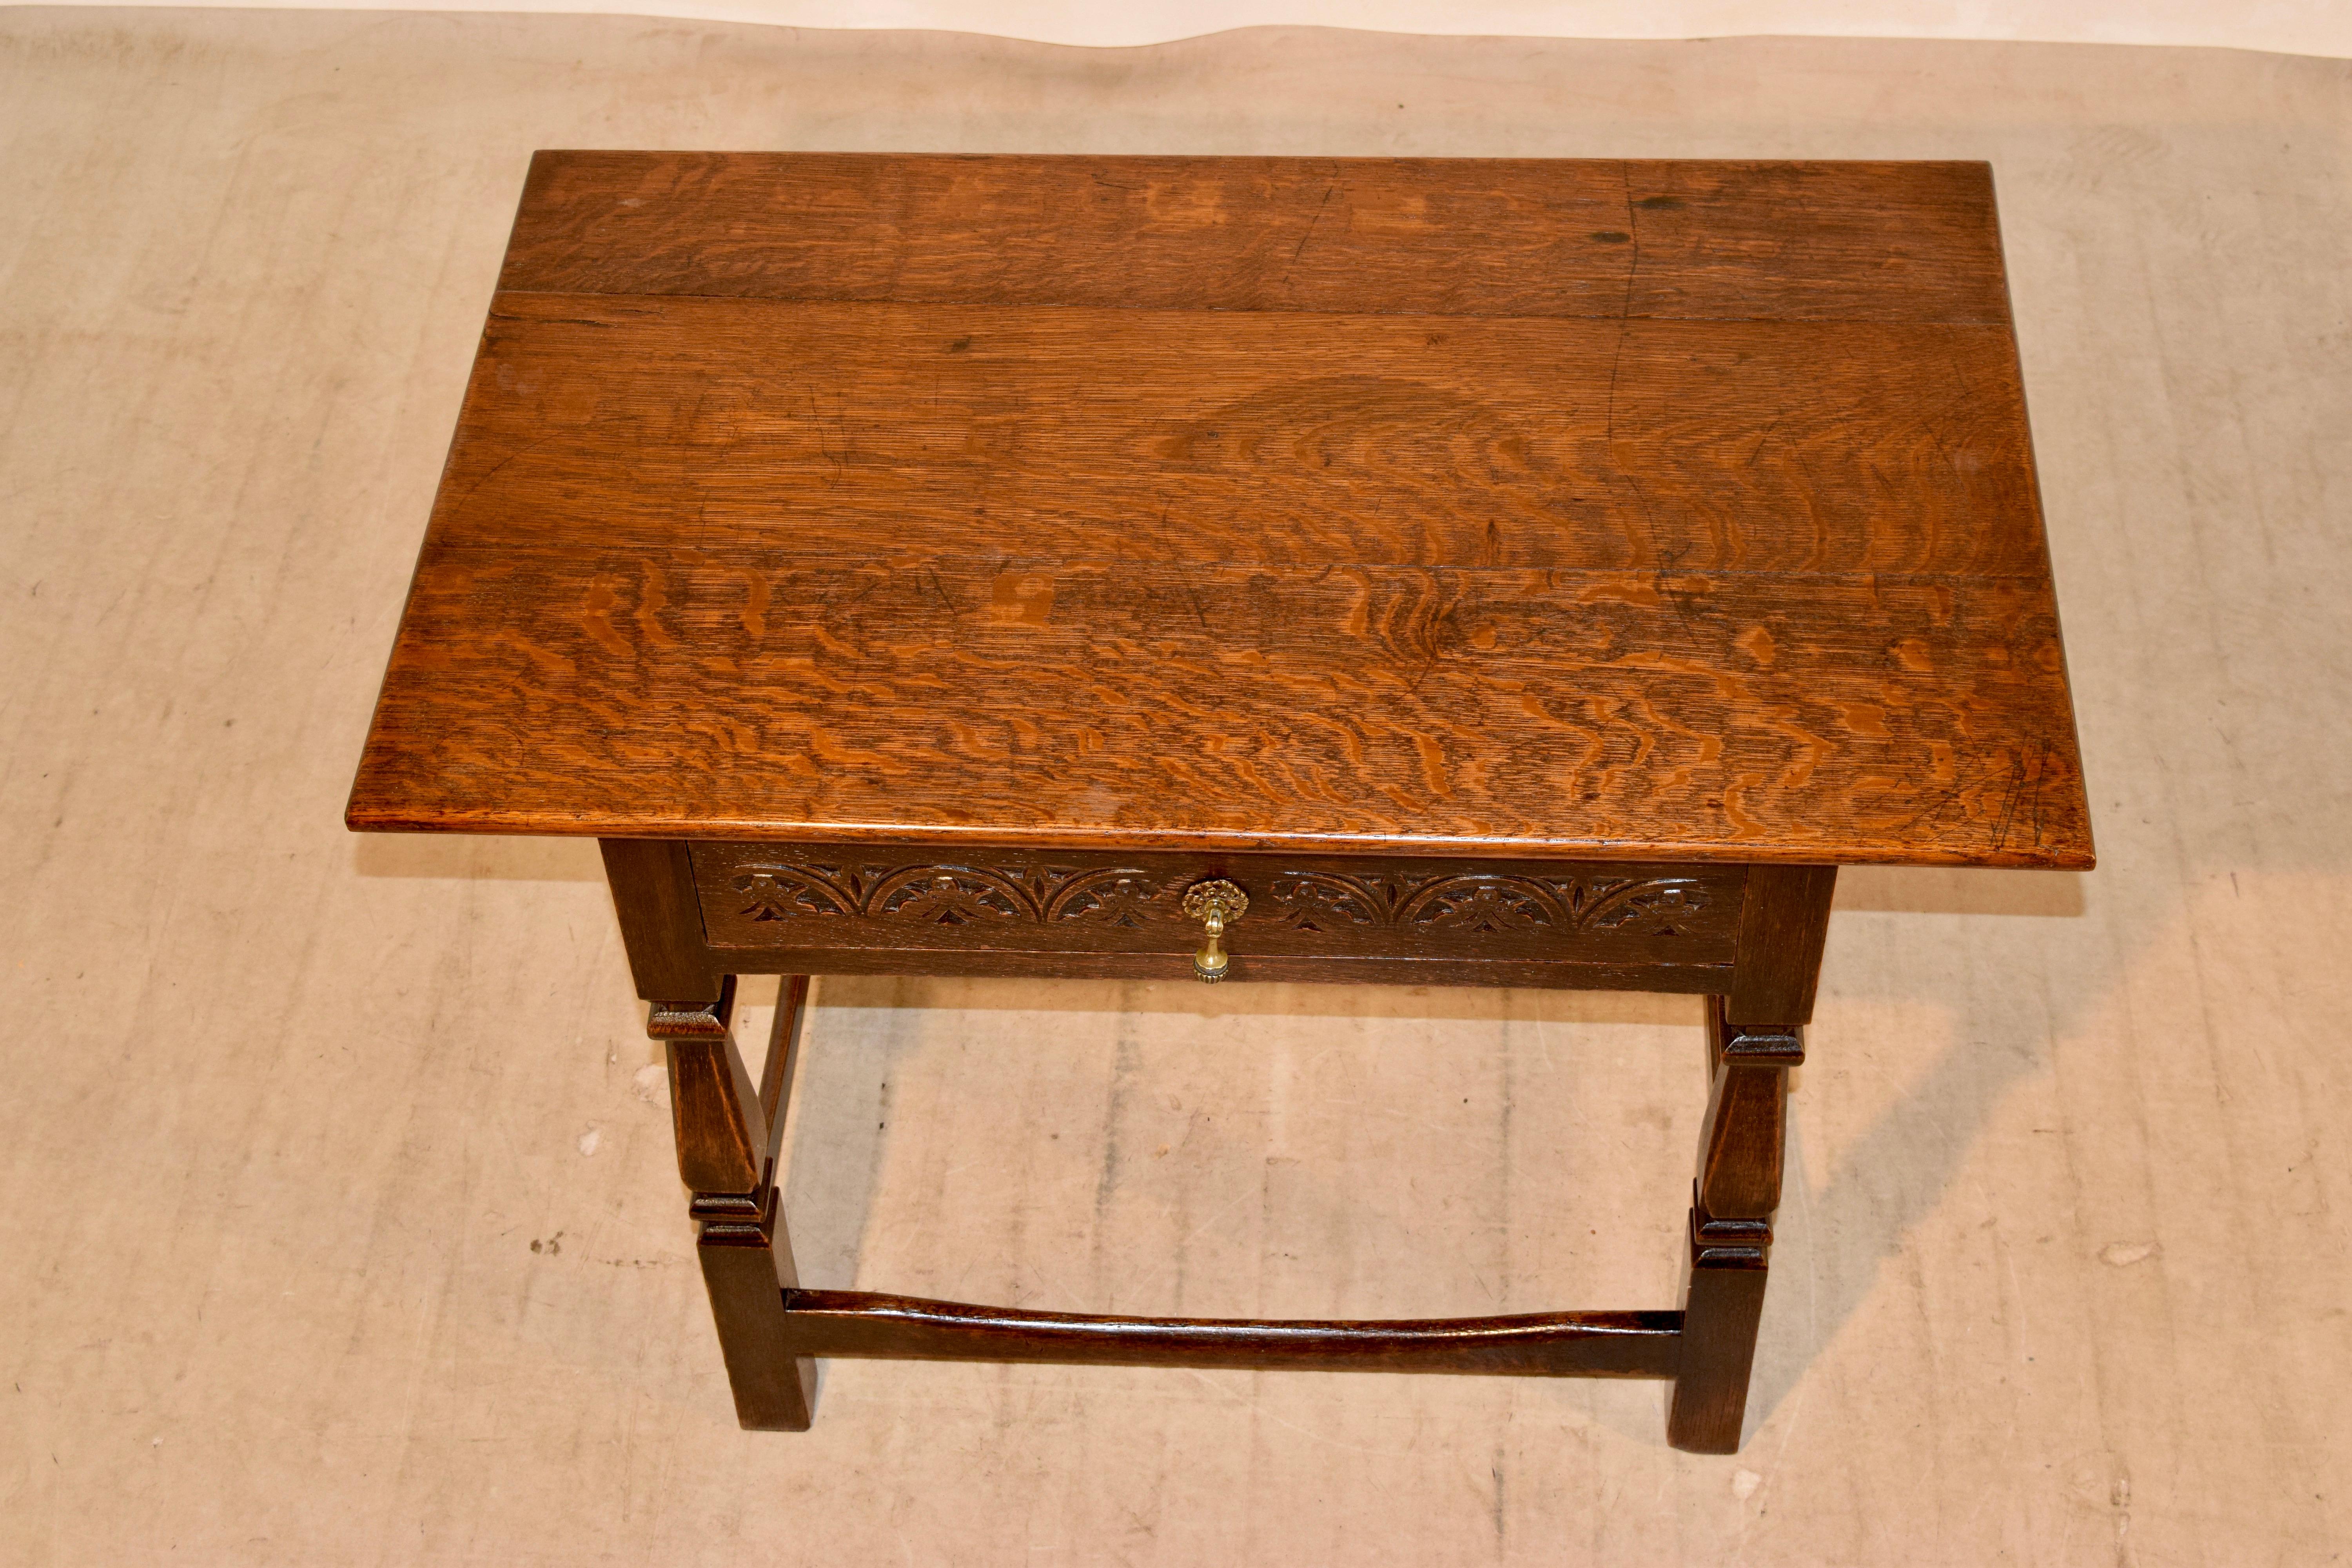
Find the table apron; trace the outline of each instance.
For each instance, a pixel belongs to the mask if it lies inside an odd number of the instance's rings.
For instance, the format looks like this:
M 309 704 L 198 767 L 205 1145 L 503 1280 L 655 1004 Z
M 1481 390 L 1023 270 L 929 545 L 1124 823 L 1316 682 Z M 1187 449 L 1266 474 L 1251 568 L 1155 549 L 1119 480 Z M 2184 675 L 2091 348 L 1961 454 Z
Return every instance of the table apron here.
M 1223 932 L 1236 978 L 1415 979 L 1436 984 L 1557 984 L 1694 991 L 1734 960 L 1748 871 L 1742 866 L 1589 861 L 1043 851 L 710 842 L 690 847 L 697 900 L 709 949 L 730 964 L 769 954 L 757 970 L 804 963 L 814 971 L 1182 977 L 1203 926 L 1181 910 L 1185 890 L 1210 879 L 1238 885 L 1249 902 Z

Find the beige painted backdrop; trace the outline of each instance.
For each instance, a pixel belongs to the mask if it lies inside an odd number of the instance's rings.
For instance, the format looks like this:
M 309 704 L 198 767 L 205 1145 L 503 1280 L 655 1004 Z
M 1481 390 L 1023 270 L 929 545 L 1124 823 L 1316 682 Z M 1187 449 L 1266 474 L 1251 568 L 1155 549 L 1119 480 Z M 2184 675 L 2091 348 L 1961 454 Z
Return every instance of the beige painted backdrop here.
M 234 4 L 299 8 L 469 10 L 621 14 L 814 27 L 939 29 L 1072 45 L 1128 46 L 1160 43 L 1247 26 L 1312 26 L 1426 34 L 1596 38 L 1685 38 L 1773 36 L 2123 43 L 2251 48 L 2352 57 L 2352 7 L 2338 0 L 234 0 Z M 181 4 L 209 5 L 229 0 L 173 0 Z
M 0 1559 L 12 1563 L 2315 1563 L 2352 1539 L 2346 958 L 2352 912 L 2347 513 L 2351 65 L 2240 53 L 2043 46 L 1809 42 L 1587 44 L 1264 31 L 1114 54 L 919 34 L 829 34 L 584 17 L 16 9 L 0 24 L 0 943 L 12 985 L 0 1156 Z M 1841 889 L 1744 1452 L 1726 1460 L 1668 1451 L 1656 1384 L 831 1363 L 814 1433 L 748 1436 L 734 1429 L 691 1255 L 659 1089 L 588 846 L 350 838 L 338 815 L 529 150 L 575 146 L 1988 158 L 1996 168 L 2104 862 L 2094 875 L 1855 872 Z M 1299 988 L 824 981 L 791 1143 L 790 1211 L 810 1282 L 1083 1310 L 1366 1316 L 1669 1304 L 1703 1084 L 1694 1004 L 1658 998 Z

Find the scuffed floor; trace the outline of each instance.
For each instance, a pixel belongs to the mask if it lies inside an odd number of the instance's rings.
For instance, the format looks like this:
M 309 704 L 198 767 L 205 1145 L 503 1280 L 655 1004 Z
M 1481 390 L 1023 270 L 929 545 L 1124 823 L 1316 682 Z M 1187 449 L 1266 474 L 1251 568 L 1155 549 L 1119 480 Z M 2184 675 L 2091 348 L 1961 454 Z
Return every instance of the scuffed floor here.
M 1775 40 L 1602 45 L 1270 30 L 1103 53 L 929 34 L 833 34 L 579 17 L 22 9 L 0 14 L 0 846 L 10 1007 L 0 1162 L 0 1559 L 12 1563 L 2315 1563 L 2352 1542 L 2346 946 L 2352 934 L 2352 551 L 2351 64 L 2218 51 Z M 589 846 L 351 838 L 338 816 L 529 150 L 581 146 L 1980 158 L 1995 163 L 2104 866 L 2093 875 L 1854 872 L 1841 888 L 1744 1452 L 1727 1460 L 1670 1452 L 1652 1384 L 832 1363 L 811 1435 L 744 1436 L 732 1426 L 645 1043 Z M 824 981 L 793 1134 L 789 1208 L 809 1282 L 1078 1310 L 1365 1316 L 1670 1305 L 1703 1082 L 1695 1004 L 1644 996 Z

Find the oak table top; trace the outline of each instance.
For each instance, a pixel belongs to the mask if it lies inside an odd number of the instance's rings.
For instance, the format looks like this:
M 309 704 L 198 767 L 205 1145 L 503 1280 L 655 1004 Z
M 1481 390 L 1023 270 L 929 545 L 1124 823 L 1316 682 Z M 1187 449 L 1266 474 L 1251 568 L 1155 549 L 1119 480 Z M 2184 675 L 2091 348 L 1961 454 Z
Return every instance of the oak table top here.
M 1983 164 L 548 153 L 535 158 L 348 811 L 353 827 L 652 837 L 2049 867 L 2086 867 L 2093 849 L 1989 171 Z

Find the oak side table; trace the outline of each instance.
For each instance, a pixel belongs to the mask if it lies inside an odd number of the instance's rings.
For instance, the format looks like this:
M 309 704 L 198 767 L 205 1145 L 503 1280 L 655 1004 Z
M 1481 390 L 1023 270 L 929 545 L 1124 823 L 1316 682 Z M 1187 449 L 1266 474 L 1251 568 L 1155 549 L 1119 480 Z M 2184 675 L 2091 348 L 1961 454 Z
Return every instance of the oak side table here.
M 668 1058 L 681 1171 L 739 1416 L 746 1428 L 805 1429 L 818 1356 L 1649 1377 L 1672 1381 L 1670 1441 L 1709 1453 L 1737 1448 L 1780 1183 L 1786 1072 L 1801 1059 L 1837 866 L 2089 867 L 2093 851 L 1989 173 L 1983 164 L 541 153 L 533 162 L 347 813 L 353 829 L 597 836 L 636 985 Z M 1088 1316 L 796 1288 L 773 1159 L 809 974 L 874 973 L 1630 988 L 1703 995 L 1716 1065 L 1690 1215 L 1684 1308 L 1415 1321 L 1256 1321 Z M 787 975 L 768 1066 L 755 1082 L 728 1033 L 735 975 Z

